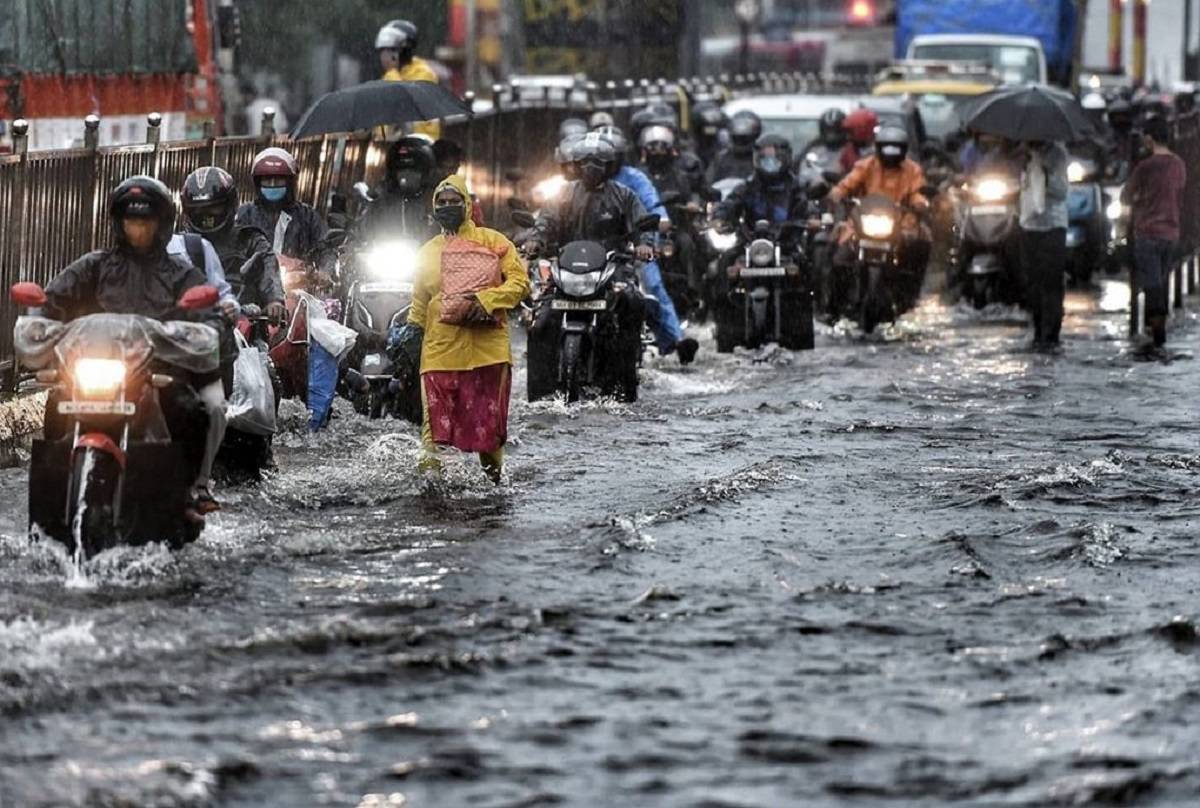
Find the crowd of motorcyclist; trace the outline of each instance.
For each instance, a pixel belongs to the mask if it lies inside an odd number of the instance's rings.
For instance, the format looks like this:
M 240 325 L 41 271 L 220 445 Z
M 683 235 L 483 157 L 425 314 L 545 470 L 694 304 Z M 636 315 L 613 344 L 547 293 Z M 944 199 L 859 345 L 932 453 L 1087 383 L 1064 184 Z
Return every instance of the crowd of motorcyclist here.
M 651 104 L 631 115 L 625 132 L 607 112 L 562 121 L 555 157 L 563 177 L 533 210 L 514 211 L 514 239 L 529 265 L 528 278 L 513 278 L 517 247 L 482 223 L 482 208 L 458 175 L 464 151 L 430 127 L 395 137 L 387 149 L 382 184 L 364 195 L 355 220 L 335 210 L 329 220 L 298 198 L 299 167 L 287 150 L 267 147 L 252 162 L 253 188 L 239 189 L 230 174 L 215 165 L 197 168 L 177 190 L 182 211 L 178 229 L 173 191 L 154 178 L 136 175 L 119 184 L 108 199 L 114 242 L 66 267 L 46 288 L 46 314 L 64 321 L 99 312 L 206 321 L 222 334 L 219 371 L 182 377 L 162 394 L 164 415 L 176 439 L 186 442 L 195 477 L 186 515 L 197 522 L 219 507 L 212 493 L 213 465 L 226 434 L 225 401 L 234 392 L 239 340 L 259 334 L 264 347 L 297 316 L 290 292 L 298 289 L 330 302 L 329 317 L 338 317 L 340 247 L 349 229 L 362 244 L 399 237 L 425 246 L 407 325 L 389 330 L 387 351 L 440 381 L 420 390 L 427 442 L 455 431 L 447 418 L 430 417 L 425 393 L 453 397 L 472 385 L 468 405 L 507 415 L 509 374 L 491 371 L 511 363 L 506 337 L 470 329 L 515 306 L 533 284 L 528 315 L 530 398 L 579 384 L 574 363 L 585 350 L 592 369 L 620 360 L 610 378 L 596 384 L 628 399 L 635 399 L 645 326 L 658 353 L 689 365 L 700 347 L 686 324 L 710 316 L 717 324 L 717 350 L 772 341 L 803 348 L 805 336 L 787 330 L 807 318 L 810 347 L 813 306 L 831 318 L 856 312 L 866 330 L 915 304 L 931 253 L 930 200 L 938 191 L 910 150 L 910 133 L 864 109 L 827 111 L 820 119 L 819 137 L 799 151 L 746 110 L 726 119 L 716 103 L 694 104 L 685 123 L 669 104 Z M 1064 144 L 1016 145 L 968 131 L 952 146 L 956 175 L 938 177 L 943 189 L 987 172 L 1006 171 L 1023 183 L 1032 175 L 1045 184 L 1022 197 L 1020 253 L 1040 259 L 1062 250 L 1067 156 Z M 501 256 L 504 293 L 478 294 L 462 322 L 431 321 L 442 283 L 436 265 L 465 239 Z M 1095 141 L 1072 146 L 1091 158 L 1108 178 L 1123 178 L 1141 156 L 1135 131 L 1146 115 L 1128 100 L 1087 96 L 1083 103 L 1104 125 Z M 417 31 L 402 20 L 381 29 L 376 45 L 390 78 L 430 80 L 413 52 Z M 1061 274 L 1055 286 L 1028 289 L 1038 344 L 1056 343 L 1062 315 Z M 182 311 L 177 302 L 190 287 L 214 286 L 219 301 L 211 311 Z M 570 262 L 610 284 L 575 294 L 564 280 Z M 343 366 L 338 384 L 345 395 L 361 392 L 362 376 Z M 499 448 L 479 450 L 490 475 L 499 478 Z M 430 333 L 438 334 L 440 358 L 420 357 Z M 502 426 L 482 428 L 503 436 Z

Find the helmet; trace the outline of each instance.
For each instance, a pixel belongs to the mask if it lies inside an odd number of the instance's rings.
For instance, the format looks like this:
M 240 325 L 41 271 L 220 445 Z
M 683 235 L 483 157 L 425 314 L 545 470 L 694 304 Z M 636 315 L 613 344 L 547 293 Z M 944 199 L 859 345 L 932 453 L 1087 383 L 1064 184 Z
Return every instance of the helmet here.
M 839 108 L 831 108 L 823 112 L 819 120 L 819 129 L 821 141 L 830 146 L 838 146 L 844 144 L 846 137 L 846 131 L 844 127 L 844 123 L 847 117 L 845 112 Z
M 386 181 L 387 185 L 407 198 L 419 195 L 429 183 L 429 179 L 436 166 L 436 160 L 434 150 L 428 139 L 420 136 L 407 136 L 394 141 L 389 148 L 385 159 Z
M 754 145 L 754 156 L 753 161 L 756 172 L 769 179 L 775 179 L 785 175 L 789 172 L 793 162 L 791 145 L 787 139 L 777 134 L 767 134 L 758 138 Z
M 610 113 L 603 111 L 598 111 L 593 113 L 588 122 L 588 126 L 590 130 L 595 130 L 601 127 L 614 125 L 615 121 L 613 117 Z
M 674 130 L 662 125 L 657 124 L 646 127 L 639 136 L 639 147 L 652 151 L 667 151 L 674 148 L 676 139 Z
M 885 125 L 879 131 L 875 138 L 876 148 L 882 163 L 886 166 L 892 168 L 898 167 L 907 157 L 909 146 L 909 140 L 907 132 L 898 126 L 890 125 Z
M 379 31 L 375 41 L 375 50 L 394 49 L 410 56 L 415 51 L 419 38 L 418 28 L 411 21 L 400 19 L 394 19 L 385 24 Z
M 1083 109 L 1090 112 L 1095 111 L 1104 111 L 1107 107 L 1107 102 L 1101 93 L 1091 92 L 1084 95 L 1080 102 Z
M 574 133 L 568 135 L 561 140 L 555 151 L 555 161 L 561 166 L 575 161 L 574 150 L 577 144 L 585 138 L 585 134 Z
M 762 123 L 758 115 L 748 110 L 744 110 L 735 114 L 730 121 L 728 128 L 734 147 L 748 148 L 754 145 L 762 133 Z
M 127 218 L 156 218 L 159 224 L 156 240 L 160 247 L 165 247 L 173 232 L 176 214 L 175 204 L 170 191 L 163 183 L 152 177 L 144 175 L 135 175 L 124 180 L 110 193 L 108 208 L 114 231 L 119 244 L 126 243 L 121 220 Z
M 562 121 L 559 126 L 558 135 L 560 142 L 571 135 L 581 135 L 585 134 L 590 130 L 587 122 L 580 118 L 567 118 Z
M 628 149 L 628 142 L 622 130 L 618 127 L 609 125 L 594 130 L 595 133 L 610 143 L 619 155 L 623 155 Z
M 715 138 L 720 130 L 726 126 L 727 122 L 725 114 L 715 102 L 709 101 L 700 101 L 694 107 L 692 113 L 692 119 L 694 127 L 699 135 L 706 138 Z
M 1110 124 L 1115 128 L 1120 129 L 1126 129 L 1133 125 L 1134 113 L 1133 108 L 1129 102 L 1121 98 L 1116 98 L 1108 107 L 1107 111 Z
M 439 138 L 430 147 L 434 156 L 436 165 L 443 168 L 453 165 L 454 171 L 449 173 L 456 173 L 465 156 L 464 148 L 456 141 L 446 138 Z
M 630 119 L 630 128 L 632 137 L 635 141 L 640 142 L 641 132 L 649 126 L 661 126 L 677 131 L 679 127 L 678 116 L 670 105 L 663 102 L 656 102 L 640 110 L 632 115 Z
M 607 179 L 616 168 L 619 159 L 616 151 L 609 140 L 595 133 L 590 133 L 575 144 L 572 150 L 572 155 L 577 166 L 579 175 L 588 187 L 596 188 Z
M 293 156 L 283 148 L 272 147 L 263 150 L 256 155 L 252 164 L 252 175 L 256 180 L 269 176 L 282 176 L 294 179 L 298 174 L 298 166 Z
M 237 211 L 239 199 L 238 190 L 230 174 L 216 166 L 205 166 L 191 173 L 186 179 L 180 195 L 184 215 L 193 230 L 206 234 L 222 231 L 233 223 Z
M 878 115 L 870 109 L 860 108 L 847 115 L 844 121 L 844 127 L 851 140 L 857 144 L 869 144 L 874 137 L 874 131 L 879 123 Z

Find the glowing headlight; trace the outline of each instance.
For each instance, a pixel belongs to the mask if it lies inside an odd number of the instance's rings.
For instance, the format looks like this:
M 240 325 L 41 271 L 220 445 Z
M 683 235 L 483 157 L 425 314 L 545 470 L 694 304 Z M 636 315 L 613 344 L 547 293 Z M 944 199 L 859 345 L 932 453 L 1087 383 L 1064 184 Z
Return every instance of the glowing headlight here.
M 755 241 L 750 245 L 749 252 L 749 258 L 750 262 L 753 266 L 760 267 L 772 266 L 775 262 L 775 245 L 767 239 L 760 239 Z
M 869 238 L 876 238 L 880 239 L 889 238 L 893 234 L 895 223 L 894 219 L 891 215 L 883 214 L 865 214 L 860 217 L 863 235 Z
M 602 281 L 603 271 L 583 273 L 559 272 L 556 276 L 556 282 L 563 293 L 571 297 L 582 298 L 595 295 Z
M 1006 180 L 994 177 L 981 179 L 975 186 L 974 195 L 979 202 L 990 203 L 1001 201 L 1010 193 L 1010 186 Z
M 732 249 L 736 246 L 738 238 L 736 233 L 722 233 L 714 229 L 709 229 L 707 236 L 710 246 L 716 251 L 721 252 L 725 252 Z
M 368 274 L 378 279 L 401 280 L 410 278 L 413 273 L 416 251 L 409 242 L 386 242 L 372 247 L 363 257 Z
M 1106 207 L 1106 212 L 1107 218 L 1111 221 L 1115 221 L 1121 219 L 1125 212 L 1125 207 L 1119 199 L 1115 199 Z
M 1082 163 L 1076 161 L 1070 163 L 1068 167 L 1068 177 L 1069 181 L 1074 183 L 1081 182 L 1086 178 L 1086 170 Z
M 533 194 L 535 199 L 543 203 L 556 199 L 567 185 L 567 181 L 562 175 L 554 175 L 537 183 L 533 188 Z
M 114 394 L 125 380 L 126 370 L 124 362 L 120 360 L 108 359 L 82 358 L 75 362 L 72 375 L 77 389 L 85 395 L 96 396 Z

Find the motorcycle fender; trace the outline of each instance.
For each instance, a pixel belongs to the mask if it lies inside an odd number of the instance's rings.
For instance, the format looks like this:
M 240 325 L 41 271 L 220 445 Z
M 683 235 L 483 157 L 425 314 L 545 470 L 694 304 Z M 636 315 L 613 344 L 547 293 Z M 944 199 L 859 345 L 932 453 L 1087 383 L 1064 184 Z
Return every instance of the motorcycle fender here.
M 977 277 L 997 274 L 1002 271 L 1002 264 L 998 256 L 992 253 L 982 253 L 974 256 L 967 270 L 967 275 Z
M 103 433 L 85 433 L 76 442 L 74 448 L 76 452 L 88 448 L 103 452 L 113 457 L 121 469 L 125 470 L 127 463 L 126 453 L 107 435 Z

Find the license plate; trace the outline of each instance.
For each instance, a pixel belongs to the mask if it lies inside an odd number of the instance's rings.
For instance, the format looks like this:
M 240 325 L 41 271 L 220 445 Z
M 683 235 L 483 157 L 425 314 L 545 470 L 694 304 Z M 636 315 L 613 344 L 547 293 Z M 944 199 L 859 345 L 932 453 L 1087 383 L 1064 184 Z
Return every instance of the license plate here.
M 359 286 L 359 294 L 378 294 L 382 293 L 411 294 L 414 288 L 413 283 L 399 283 L 378 282 L 374 283 L 364 283 Z
M 972 215 L 1003 215 L 1008 213 L 1008 207 L 1004 205 L 976 205 L 971 208 Z
M 131 402 L 77 401 L 64 401 L 57 404 L 57 413 L 67 415 L 116 415 L 131 416 L 135 414 L 136 410 L 135 404 Z
M 748 278 L 783 277 L 786 273 L 785 267 L 745 267 L 740 272 L 740 277 Z
M 578 301 L 558 299 L 554 299 L 551 303 L 552 310 L 576 311 L 603 311 L 607 309 L 607 301 L 603 300 Z
M 891 250 L 891 243 L 887 241 L 883 241 L 867 239 L 862 239 L 860 242 L 860 247 L 864 249 L 885 250 Z

